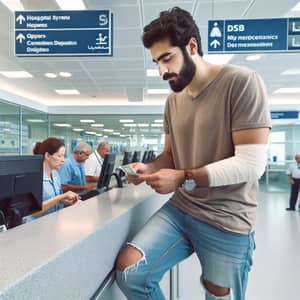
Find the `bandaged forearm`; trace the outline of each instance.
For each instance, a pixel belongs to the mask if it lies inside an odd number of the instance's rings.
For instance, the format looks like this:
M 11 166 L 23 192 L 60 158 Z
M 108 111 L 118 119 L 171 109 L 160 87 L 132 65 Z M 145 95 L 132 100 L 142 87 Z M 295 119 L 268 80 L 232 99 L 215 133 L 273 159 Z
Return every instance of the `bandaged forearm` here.
M 242 145 L 235 145 L 235 151 L 234 156 L 209 164 L 205 166 L 208 172 L 209 182 L 209 186 L 213 187 L 215 186 L 219 186 L 235 184 L 246 182 L 251 182 L 256 181 L 263 175 L 266 166 L 267 158 L 268 145 L 264 144 L 244 144 Z

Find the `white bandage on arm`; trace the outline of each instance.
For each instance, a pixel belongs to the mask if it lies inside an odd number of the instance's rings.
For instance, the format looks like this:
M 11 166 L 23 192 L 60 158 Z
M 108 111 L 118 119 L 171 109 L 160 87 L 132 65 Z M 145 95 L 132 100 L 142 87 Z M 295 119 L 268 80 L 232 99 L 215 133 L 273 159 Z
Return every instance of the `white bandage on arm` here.
M 219 186 L 236 184 L 244 182 L 248 182 L 257 181 L 262 175 L 264 173 L 267 160 L 268 144 L 243 144 L 241 145 L 235 145 L 235 153 L 232 157 L 225 159 L 209 164 L 205 166 L 208 172 L 209 182 L 209 186 L 213 187 L 215 186 Z

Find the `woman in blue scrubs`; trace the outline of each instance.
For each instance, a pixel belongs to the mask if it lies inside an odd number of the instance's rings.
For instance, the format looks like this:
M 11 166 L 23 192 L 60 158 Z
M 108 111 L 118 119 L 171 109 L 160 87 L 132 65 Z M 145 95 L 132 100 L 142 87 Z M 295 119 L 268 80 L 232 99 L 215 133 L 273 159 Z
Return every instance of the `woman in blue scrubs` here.
M 63 143 L 58 139 L 53 137 L 49 137 L 42 142 L 37 142 L 33 151 L 34 154 L 40 154 L 44 156 L 43 165 L 43 203 L 42 210 L 32 215 L 35 218 L 43 216 L 59 210 L 63 208 L 66 204 L 68 206 L 74 204 L 80 198 L 79 195 L 71 191 L 68 191 L 65 193 L 62 192 L 60 179 L 59 175 L 57 171 L 60 167 L 64 161 L 65 147 Z

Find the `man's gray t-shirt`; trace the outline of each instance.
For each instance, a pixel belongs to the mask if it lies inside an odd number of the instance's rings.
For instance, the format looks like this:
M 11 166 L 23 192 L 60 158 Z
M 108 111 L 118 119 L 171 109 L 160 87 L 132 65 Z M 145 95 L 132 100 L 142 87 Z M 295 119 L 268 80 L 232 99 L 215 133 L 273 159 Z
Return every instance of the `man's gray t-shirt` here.
M 247 129 L 271 127 L 266 93 L 261 79 L 254 71 L 244 68 L 231 65 L 226 65 L 201 93 L 197 97 L 193 98 L 184 91 L 169 96 L 165 107 L 164 129 L 166 134 L 170 135 L 172 155 L 176 169 L 198 168 L 234 155 L 234 145 L 232 139 L 232 132 Z M 244 183 L 217 187 L 197 188 L 189 192 L 178 187 L 171 200 L 174 205 L 186 213 L 200 220 L 223 230 L 246 234 L 252 231 L 256 217 L 258 182 L 248 182 Z

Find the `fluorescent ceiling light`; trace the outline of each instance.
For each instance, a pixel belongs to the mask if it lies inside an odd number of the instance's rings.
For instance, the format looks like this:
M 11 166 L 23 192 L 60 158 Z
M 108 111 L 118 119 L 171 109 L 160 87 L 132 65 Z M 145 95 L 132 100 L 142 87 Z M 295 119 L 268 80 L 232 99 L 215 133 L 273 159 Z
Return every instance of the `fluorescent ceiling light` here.
M 58 89 L 60 90 L 55 90 L 56 93 L 60 95 L 78 95 L 80 94 L 78 90 L 74 89 Z
M 126 135 L 122 134 L 121 133 L 120 137 L 126 137 Z
M 113 135 L 120 135 L 120 132 L 113 132 Z
M 60 127 L 71 127 L 71 124 L 65 123 L 54 123 L 53 126 Z
M 80 122 L 83 123 L 95 123 L 95 120 L 87 119 L 81 119 Z
M 112 129 L 103 129 L 104 132 L 114 132 L 114 130 Z
M 104 124 L 99 124 L 101 123 L 97 124 L 91 124 L 92 127 L 104 127 Z
M 300 2 L 294 6 L 291 11 L 300 11 Z
M 22 4 L 20 0 L 1 0 L 1 1 L 6 7 L 12 11 L 20 11 L 24 10 L 23 4 Z
M 130 123 L 134 122 L 134 120 L 128 119 L 120 119 L 119 122 L 124 123 Z
M 141 123 L 136 125 L 139 127 L 149 127 L 149 124 L 143 123 Z
M 51 78 L 55 78 L 58 76 L 54 73 L 45 73 L 45 75 L 44 73 L 45 77 Z
M 276 90 L 273 92 L 276 94 L 287 94 L 300 93 L 300 88 L 280 88 Z
M 8 78 L 32 78 L 33 76 L 29 73 L 25 71 L 0 71 L 0 74 Z
M 103 136 L 103 134 L 97 133 L 96 132 L 96 136 L 100 136 L 99 137 Z
M 169 94 L 170 92 L 170 90 L 168 89 L 147 89 L 147 93 L 150 94 Z
M 292 68 L 294 69 L 290 69 L 286 70 L 279 75 L 300 75 L 300 69 L 298 68 Z
M 128 123 L 130 124 L 123 124 L 124 127 L 136 127 L 137 125 L 133 123 L 132 124 Z
M 163 124 L 151 124 L 151 127 L 163 127 Z
M 96 133 L 97 132 L 89 131 L 85 131 L 85 133 L 91 135 L 95 135 Z
M 146 72 L 147 77 L 158 77 L 160 76 L 159 73 L 158 69 L 147 69 Z
M 72 76 L 72 74 L 68 72 L 59 72 L 59 75 L 62 77 L 66 77 L 67 78 Z
M 163 123 L 163 120 L 162 119 L 158 119 L 153 121 L 156 123 Z
M 234 55 L 235 54 L 208 54 L 203 56 L 204 60 L 210 63 L 220 65 L 226 64 L 231 60 Z
M 78 132 L 80 132 L 84 130 L 85 129 L 77 128 L 73 128 L 73 131 Z
M 104 134 L 103 138 L 107 138 L 109 136 L 105 135 Z
M 86 8 L 82 0 L 56 0 L 57 3 L 62 10 L 85 10 Z
M 257 54 L 253 55 L 250 55 L 246 57 L 246 60 L 249 61 L 255 61 L 261 59 L 262 56 Z
M 37 119 L 26 119 L 27 122 L 36 123 L 45 123 L 46 121 L 47 120 Z

